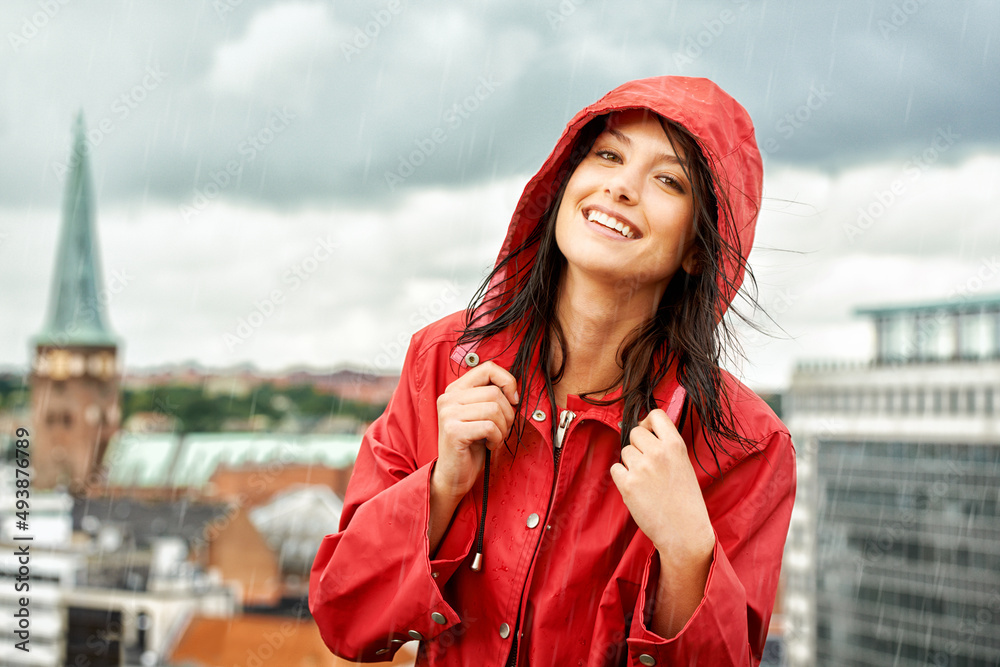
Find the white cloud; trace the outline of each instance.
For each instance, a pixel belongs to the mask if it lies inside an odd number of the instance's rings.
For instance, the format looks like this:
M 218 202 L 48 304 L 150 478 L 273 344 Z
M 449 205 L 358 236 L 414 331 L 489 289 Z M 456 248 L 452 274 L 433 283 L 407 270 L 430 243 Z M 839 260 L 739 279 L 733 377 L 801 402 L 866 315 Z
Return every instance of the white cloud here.
M 747 349 L 751 363 L 744 367 L 747 379 L 754 384 L 776 387 L 787 384 L 795 358 L 868 358 L 871 353 L 870 325 L 867 318 L 853 315 L 856 307 L 946 299 L 976 276 L 983 264 L 1000 258 L 1000 233 L 997 219 L 1000 197 L 993 186 L 1000 178 L 1000 156 L 979 154 L 952 166 L 932 165 L 910 180 L 900 162 L 861 166 L 833 175 L 811 170 L 780 169 L 767 172 L 765 187 L 766 197 L 751 260 L 760 290 L 760 301 L 777 323 L 767 327 L 778 336 L 777 340 L 753 335 Z M 866 209 L 896 182 L 904 183 L 881 213 L 865 228 L 858 227 L 859 209 Z M 1000 292 L 1000 274 L 974 286 L 984 294 Z M 853 236 L 844 230 L 858 228 Z
M 219 92 L 260 97 L 262 86 L 287 94 L 306 83 L 313 74 L 315 61 L 328 59 L 348 32 L 334 21 L 327 4 L 315 2 L 287 2 L 259 10 L 251 20 L 244 35 L 237 40 L 222 43 L 215 49 L 212 67 L 206 78 L 209 89 Z

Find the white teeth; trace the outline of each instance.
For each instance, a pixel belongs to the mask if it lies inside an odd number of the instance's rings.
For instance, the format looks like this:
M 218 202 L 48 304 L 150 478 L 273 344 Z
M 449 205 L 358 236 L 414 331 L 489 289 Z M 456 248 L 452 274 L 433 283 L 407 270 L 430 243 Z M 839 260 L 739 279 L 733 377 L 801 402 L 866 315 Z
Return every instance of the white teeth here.
M 610 229 L 617 231 L 627 238 L 635 238 L 629 226 L 614 218 L 596 210 L 591 210 L 587 216 L 588 221 L 596 222 Z

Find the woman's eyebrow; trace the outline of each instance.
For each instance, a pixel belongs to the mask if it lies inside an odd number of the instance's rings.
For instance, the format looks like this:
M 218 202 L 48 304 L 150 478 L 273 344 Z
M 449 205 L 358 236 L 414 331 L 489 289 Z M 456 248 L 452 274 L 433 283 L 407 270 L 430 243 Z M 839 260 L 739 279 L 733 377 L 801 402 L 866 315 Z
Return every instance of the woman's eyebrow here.
M 679 158 L 676 154 L 662 152 L 656 155 L 656 161 L 663 161 L 679 165 L 683 167 L 687 166 L 685 162 Z M 616 138 L 628 147 L 631 147 L 632 143 L 629 137 L 621 131 L 614 128 L 607 128 L 607 132 Z

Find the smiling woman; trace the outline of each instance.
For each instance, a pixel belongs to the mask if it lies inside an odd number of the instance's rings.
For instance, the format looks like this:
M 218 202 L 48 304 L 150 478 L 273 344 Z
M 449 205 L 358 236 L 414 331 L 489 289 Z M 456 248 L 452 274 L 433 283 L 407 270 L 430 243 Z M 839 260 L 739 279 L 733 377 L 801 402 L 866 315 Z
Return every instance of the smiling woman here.
M 725 312 L 743 281 L 761 194 L 761 163 L 752 125 L 743 108 L 707 79 L 664 77 L 627 83 L 576 115 L 519 202 L 495 268 L 467 310 L 434 323 L 414 335 L 393 401 L 364 437 L 338 532 L 325 538 L 313 566 L 309 604 L 328 646 L 340 656 L 370 661 L 385 660 L 405 641 L 420 639 L 419 665 L 757 665 L 763 651 L 794 494 L 794 455 L 788 431 L 761 400 L 719 366 Z

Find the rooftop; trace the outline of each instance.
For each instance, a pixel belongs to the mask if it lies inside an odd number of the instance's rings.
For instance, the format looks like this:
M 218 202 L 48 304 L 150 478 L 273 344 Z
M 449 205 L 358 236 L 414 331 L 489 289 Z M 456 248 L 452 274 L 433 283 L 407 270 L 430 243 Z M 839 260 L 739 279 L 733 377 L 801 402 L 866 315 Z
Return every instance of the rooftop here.
M 342 468 L 354 463 L 361 441 L 361 436 L 352 434 L 301 435 L 266 433 L 197 433 L 184 435 L 156 433 L 144 434 L 122 433 L 112 440 L 104 459 L 110 486 L 157 488 L 203 488 L 221 465 L 234 467 L 247 463 L 281 466 L 300 464 Z
M 928 301 L 905 304 L 894 304 L 878 306 L 863 306 L 856 309 L 855 314 L 882 317 L 900 314 L 929 314 L 944 311 L 956 313 L 976 312 L 981 310 L 994 311 L 1000 311 L 1000 294 L 977 295 L 971 294 L 958 294 L 946 300 Z

